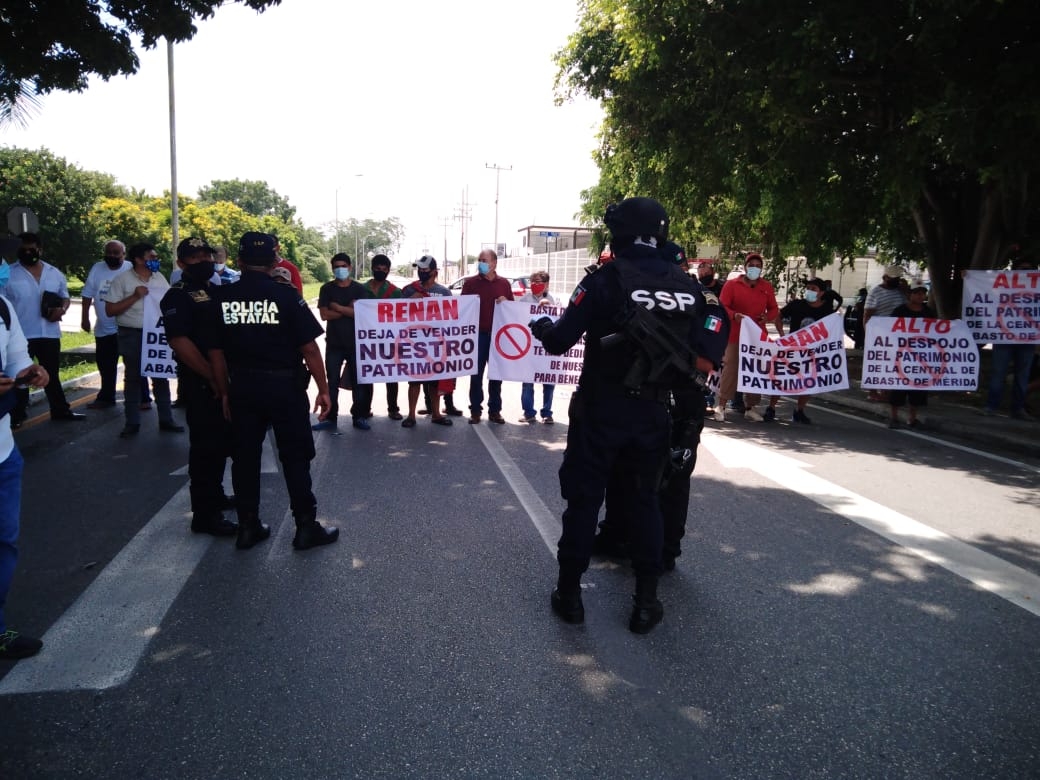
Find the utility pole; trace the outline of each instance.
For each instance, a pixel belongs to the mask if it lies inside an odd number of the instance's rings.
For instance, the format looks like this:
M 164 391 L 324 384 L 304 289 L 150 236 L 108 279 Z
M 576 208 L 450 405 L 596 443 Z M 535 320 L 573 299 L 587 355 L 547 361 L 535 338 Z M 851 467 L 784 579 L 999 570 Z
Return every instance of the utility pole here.
M 497 255 L 498 249 L 498 243 L 497 239 L 498 231 L 499 188 L 500 175 L 501 171 L 512 171 L 513 166 L 503 167 L 494 164 L 486 164 L 486 169 L 492 169 L 496 171 L 495 215 L 494 232 L 494 250 Z
M 461 225 L 461 246 L 460 277 L 465 275 L 467 264 L 466 240 L 468 223 L 471 217 L 471 205 L 468 201 L 468 186 L 463 190 L 462 199 L 459 207 L 455 213 L 455 218 Z
M 448 249 L 447 246 L 447 228 L 453 223 L 453 219 L 451 216 L 447 216 L 440 219 L 438 223 L 443 229 L 443 250 L 442 259 L 446 266 L 448 261 L 447 256 Z M 454 280 L 448 280 L 449 282 Z
M 176 248 L 179 242 L 179 203 L 177 173 L 176 138 L 175 88 L 174 73 L 174 51 L 173 42 L 167 39 L 168 76 L 169 128 L 170 138 L 171 194 L 171 216 L 173 251 L 176 257 Z

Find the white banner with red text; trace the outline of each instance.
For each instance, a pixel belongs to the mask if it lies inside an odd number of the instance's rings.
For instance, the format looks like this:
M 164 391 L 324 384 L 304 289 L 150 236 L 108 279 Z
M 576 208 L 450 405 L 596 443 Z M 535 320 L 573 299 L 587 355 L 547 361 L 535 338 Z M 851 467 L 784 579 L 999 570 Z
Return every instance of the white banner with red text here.
M 354 302 L 354 316 L 358 381 L 363 384 L 409 381 L 426 381 L 472 375 L 477 372 L 477 327 L 479 312 L 479 298 L 475 296 L 432 296 L 423 298 L 360 300 Z
M 1040 343 L 1040 271 L 966 271 L 963 276 L 962 317 L 967 324 L 975 341 L 981 344 L 989 343 L 996 344 Z
M 966 321 L 923 318 L 893 317 L 873 317 L 867 322 L 861 386 L 866 389 L 905 389 L 947 391 L 971 391 L 977 389 L 979 370 L 979 352 Z
M 565 306 L 542 306 L 536 303 L 503 301 L 496 304 L 494 314 L 489 356 L 488 375 L 489 379 L 545 384 L 576 385 L 582 369 L 584 354 L 584 337 L 563 355 L 549 355 L 532 335 L 528 326 L 530 320 L 546 316 L 556 321 L 564 312 Z
M 782 337 L 771 339 L 764 335 L 760 326 L 747 316 L 740 319 L 739 364 L 738 391 L 756 394 L 773 395 L 813 395 L 835 390 L 848 389 L 849 384 L 841 314 L 835 313 Z

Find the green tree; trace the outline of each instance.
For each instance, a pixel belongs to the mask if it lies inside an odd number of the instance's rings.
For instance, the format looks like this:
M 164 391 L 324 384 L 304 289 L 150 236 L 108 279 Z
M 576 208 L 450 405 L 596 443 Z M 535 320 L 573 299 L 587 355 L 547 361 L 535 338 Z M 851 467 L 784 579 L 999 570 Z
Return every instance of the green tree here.
M 579 91 L 602 101 L 606 113 L 597 158 L 602 175 L 599 189 L 658 196 L 682 226 L 689 217 L 702 228 L 712 223 L 712 211 L 727 200 L 739 206 L 725 221 L 732 232 L 737 213 L 743 218 L 745 240 L 819 262 L 854 254 L 867 243 L 886 247 L 902 260 L 926 259 L 940 312 L 949 317 L 958 311 L 961 269 L 1002 266 L 1011 244 L 1027 244 L 1040 228 L 1036 182 L 1040 169 L 1040 150 L 1033 140 L 1040 128 L 1040 82 L 1034 48 L 1040 21 L 1032 0 L 917 0 L 844 0 L 810 5 L 750 0 L 584 0 L 578 28 L 558 56 L 560 96 Z
M 81 91 L 86 88 L 89 76 L 93 74 L 107 80 L 113 76 L 134 74 L 140 65 L 133 46 L 136 37 L 147 48 L 153 48 L 161 37 L 174 42 L 192 39 L 197 31 L 194 21 L 211 17 L 226 0 L 165 0 L 161 2 L 134 2 L 130 0 L 82 0 L 76 3 L 65 0 L 0 0 L 0 106 L 17 101 L 24 93 L 24 84 L 30 83 L 34 92 L 41 95 L 54 90 Z M 237 0 L 260 13 L 269 6 L 279 4 L 281 0 Z
M 288 199 L 280 195 L 268 186 L 265 181 L 233 180 L 215 180 L 199 189 L 198 200 L 203 205 L 214 204 L 221 201 L 227 201 L 237 206 L 247 213 L 257 217 L 274 216 L 287 223 L 291 222 L 295 215 L 295 208 L 291 206 Z
M 46 150 L 33 151 L 19 148 L 0 147 L 0 214 L 5 214 L 12 207 L 25 206 L 33 210 L 39 220 L 39 232 L 44 242 L 46 260 L 67 272 L 79 275 L 95 261 L 105 237 L 104 232 L 89 216 L 99 198 L 125 195 L 111 175 L 82 170 Z

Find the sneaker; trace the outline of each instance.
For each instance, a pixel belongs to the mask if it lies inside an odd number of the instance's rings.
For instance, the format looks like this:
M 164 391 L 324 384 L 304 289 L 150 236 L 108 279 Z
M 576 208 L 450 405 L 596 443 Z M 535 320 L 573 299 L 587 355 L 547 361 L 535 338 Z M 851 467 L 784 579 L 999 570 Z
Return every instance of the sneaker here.
M 753 408 L 748 408 L 744 414 L 744 419 L 755 422 L 763 422 L 765 419 L 762 414 Z
M 799 422 L 805 424 L 811 424 L 810 418 L 802 411 L 796 409 L 793 414 L 792 418 L 794 422 Z
M 338 425 L 336 420 L 326 419 L 311 426 L 312 431 L 333 431 L 337 429 Z
M 720 407 L 715 410 L 714 416 L 714 420 L 717 422 L 725 422 L 726 419 L 724 407 Z
M 370 430 L 371 426 L 367 419 L 363 417 L 360 417 L 353 420 L 353 428 L 361 430 Z
M 770 406 L 771 407 L 767 407 L 763 415 L 763 421 L 768 422 L 774 421 L 776 416 L 775 412 L 775 408 Z
M 531 424 L 535 423 L 537 420 L 536 416 L 523 416 L 517 421 L 521 423 Z
M 552 416 L 551 415 L 543 418 L 542 421 L 543 424 L 554 424 L 554 420 Z
M 17 631 L 7 630 L 0 637 L 0 659 L 16 660 L 33 656 L 39 652 L 43 644 L 41 640 L 21 635 Z

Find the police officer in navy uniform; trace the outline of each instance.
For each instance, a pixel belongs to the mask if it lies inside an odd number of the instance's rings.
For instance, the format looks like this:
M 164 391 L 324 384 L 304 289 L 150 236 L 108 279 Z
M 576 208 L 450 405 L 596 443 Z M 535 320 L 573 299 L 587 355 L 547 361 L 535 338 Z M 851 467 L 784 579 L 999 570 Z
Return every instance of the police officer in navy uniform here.
M 191 531 L 218 536 L 237 535 L 238 524 L 224 517 L 221 510 L 233 508 L 233 500 L 223 494 L 223 478 L 232 436 L 230 423 L 224 418 L 221 400 L 217 395 L 213 369 L 208 357 L 214 334 L 213 322 L 218 310 L 211 278 L 214 273 L 213 249 L 201 238 L 187 238 L 177 246 L 177 258 L 183 269 L 181 278 L 165 294 L 160 303 L 166 335 L 177 359 L 178 397 L 183 401 L 189 432 L 189 472 L 192 513 Z
M 638 522 L 633 534 L 632 559 L 636 577 L 636 591 L 629 629 L 637 634 L 649 632 L 663 618 L 663 607 L 656 594 L 661 567 L 662 521 L 656 493 L 669 457 L 670 423 L 668 405 L 672 389 L 689 378 L 658 352 L 648 361 L 643 345 L 626 331 L 641 318 L 625 314 L 639 305 L 653 317 L 654 324 L 685 345 L 708 345 L 704 355 L 690 356 L 691 365 L 706 373 L 720 360 L 725 348 L 725 337 L 702 338 L 699 331 L 716 327 L 694 282 L 663 255 L 657 245 L 667 238 L 668 218 L 662 206 L 651 198 L 630 198 L 608 208 L 605 216 L 615 260 L 579 283 L 563 316 L 554 324 L 547 317 L 531 323 L 532 332 L 550 354 L 565 354 L 585 333 L 585 357 L 578 388 L 571 400 L 567 446 L 560 472 L 561 493 L 567 502 L 558 549 L 559 577 L 550 601 L 554 612 L 569 624 L 585 620 L 579 581 L 589 564 L 598 514 L 613 464 L 618 460 L 630 476 L 629 504 Z
M 315 340 L 323 331 L 316 318 L 295 290 L 278 283 L 269 275 L 276 262 L 277 239 L 268 233 L 246 232 L 240 240 L 238 264 L 243 276 L 238 283 L 216 287 L 218 300 L 216 348 L 209 350 L 225 413 L 232 426 L 232 478 L 237 500 L 239 525 L 236 548 L 247 549 L 270 536 L 270 528 L 259 520 L 261 448 L 268 426 L 273 429 L 296 527 L 293 547 L 300 550 L 331 543 L 338 538 L 338 528 L 325 528 L 316 520 L 317 506 L 311 483 L 310 463 L 315 454 L 307 394 L 308 370 L 319 388 L 314 411 L 320 411 L 319 419 L 326 419 L 331 403 L 322 356 Z

